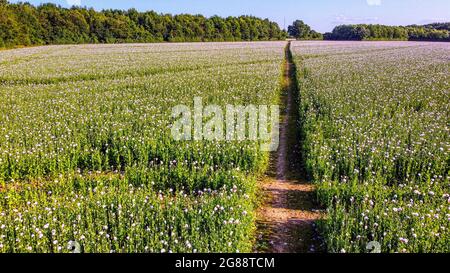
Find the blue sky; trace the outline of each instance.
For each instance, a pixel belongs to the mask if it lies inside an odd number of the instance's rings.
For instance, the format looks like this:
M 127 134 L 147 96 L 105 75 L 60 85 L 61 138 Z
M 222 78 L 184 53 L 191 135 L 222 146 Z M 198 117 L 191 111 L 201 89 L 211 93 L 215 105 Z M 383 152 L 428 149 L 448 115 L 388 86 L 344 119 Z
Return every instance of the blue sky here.
M 202 14 L 206 16 L 218 15 L 222 16 L 251 15 L 270 19 L 279 23 L 282 28 L 286 19 L 286 26 L 295 19 L 301 19 L 320 32 L 331 31 L 334 26 L 341 24 L 366 23 L 375 23 L 393 25 L 422 24 L 443 21 L 450 21 L 450 0 L 47 0 L 43 1 L 35 0 L 27 0 L 31 3 L 36 4 L 51 2 L 67 7 L 73 4 L 92 7 L 98 10 L 109 8 L 125 9 L 135 8 L 141 11 L 152 10 L 157 12 L 178 14 L 179 13 Z M 9 2 L 20 2 L 15 0 Z

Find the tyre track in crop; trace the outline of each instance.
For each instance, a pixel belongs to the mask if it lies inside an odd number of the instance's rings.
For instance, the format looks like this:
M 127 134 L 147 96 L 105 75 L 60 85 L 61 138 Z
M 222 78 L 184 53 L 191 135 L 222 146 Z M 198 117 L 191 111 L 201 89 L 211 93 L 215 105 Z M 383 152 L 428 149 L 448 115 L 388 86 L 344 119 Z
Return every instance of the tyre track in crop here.
M 299 94 L 296 71 L 290 48 L 289 41 L 285 51 L 286 56 L 283 67 L 282 94 L 281 102 L 284 106 L 281 117 L 279 150 L 272 155 L 269 170 L 266 176 L 262 181 L 261 190 L 263 202 L 257 213 L 257 233 L 256 252 L 281 253 L 295 253 L 318 252 L 323 250 L 315 228 L 317 223 L 322 217 L 322 213 L 315 204 L 315 187 L 304 179 L 304 175 L 301 171 L 301 160 L 299 137 L 298 115 L 299 107 L 298 102 Z

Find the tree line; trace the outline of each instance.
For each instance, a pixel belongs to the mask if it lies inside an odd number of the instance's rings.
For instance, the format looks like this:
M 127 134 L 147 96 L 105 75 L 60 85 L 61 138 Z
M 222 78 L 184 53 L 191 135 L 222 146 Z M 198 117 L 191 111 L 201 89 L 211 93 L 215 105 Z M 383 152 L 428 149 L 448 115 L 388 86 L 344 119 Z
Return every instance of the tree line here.
M 107 43 L 142 42 L 163 42 L 232 41 L 252 41 L 285 39 L 287 35 L 286 31 L 281 30 L 278 24 L 269 20 L 250 16 L 230 17 L 224 18 L 217 16 L 207 18 L 201 15 L 193 15 L 183 14 L 179 15 L 159 14 L 153 11 L 139 12 L 134 9 L 126 10 L 110 10 L 96 11 L 92 9 L 79 7 L 65 8 L 52 4 L 45 4 L 34 6 L 28 3 L 10 3 L 6 0 L 0 0 L 0 47 L 8 47 L 53 44 Z
M 437 23 L 421 26 L 416 25 L 406 26 L 397 26 L 375 25 L 360 24 L 356 25 L 342 25 L 335 27 L 331 33 L 325 33 L 323 37 L 326 40 L 399 40 L 422 41 L 450 41 L 450 23 Z

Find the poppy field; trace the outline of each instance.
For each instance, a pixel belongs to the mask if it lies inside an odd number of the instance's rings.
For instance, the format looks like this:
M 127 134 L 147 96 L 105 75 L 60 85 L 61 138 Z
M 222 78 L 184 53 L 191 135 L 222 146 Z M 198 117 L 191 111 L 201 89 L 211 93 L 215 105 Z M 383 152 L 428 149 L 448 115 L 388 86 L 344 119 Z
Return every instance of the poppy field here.
M 192 105 L 194 96 L 203 98 L 203 103 L 268 105 L 278 102 L 280 70 L 284 57 L 285 42 L 256 43 L 226 43 L 53 46 L 0 51 L 0 252 L 71 252 L 76 241 L 80 252 L 247 252 L 252 250 L 253 241 L 256 176 L 265 170 L 268 160 L 268 152 L 262 152 L 255 141 L 175 141 L 172 137 L 170 127 L 173 121 L 171 109 L 178 104 Z
M 450 47 L 449 43 L 401 42 L 280 41 L 261 42 L 71 45 L 43 46 L 0 51 L 0 253 L 158 253 L 253 252 L 257 243 L 257 211 L 261 204 L 260 183 L 273 161 L 273 154 L 261 148 L 261 140 L 242 139 L 186 140 L 173 139 L 172 127 L 176 119 L 172 112 L 176 106 L 194 107 L 196 97 L 205 105 L 278 105 L 284 111 L 282 87 L 287 45 L 295 63 L 298 92 L 295 102 L 299 153 L 288 149 L 287 160 L 297 155 L 302 174 L 314 185 L 314 200 L 323 210 L 323 216 L 317 223 L 317 231 L 326 252 L 361 253 L 373 251 L 367 246 L 378 244 L 382 253 L 450 252 Z M 251 129 L 243 128 L 251 136 Z
M 317 199 L 327 210 L 327 217 L 319 224 L 328 252 L 368 252 L 367 245 L 371 242 L 378 242 L 381 252 L 450 252 L 450 172 L 449 163 L 450 51 L 450 45 L 445 43 L 373 42 L 352 43 L 348 42 L 295 42 L 292 49 L 296 58 L 300 91 L 300 118 L 299 123 L 302 133 L 302 157 L 307 173 L 317 186 Z

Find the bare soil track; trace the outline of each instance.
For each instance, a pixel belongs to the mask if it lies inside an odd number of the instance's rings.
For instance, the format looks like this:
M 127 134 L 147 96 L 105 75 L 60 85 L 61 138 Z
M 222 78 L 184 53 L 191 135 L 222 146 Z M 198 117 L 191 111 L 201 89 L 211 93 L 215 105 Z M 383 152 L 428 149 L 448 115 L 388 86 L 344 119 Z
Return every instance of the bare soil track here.
M 280 127 L 280 145 L 278 151 L 272 155 L 270 167 L 268 172 L 262 183 L 263 204 L 258 211 L 257 228 L 258 238 L 256 252 L 289 253 L 301 253 L 321 251 L 320 241 L 315 230 L 315 223 L 321 219 L 322 214 L 315 203 L 315 189 L 313 185 L 307 182 L 301 172 L 300 161 L 300 146 L 298 134 L 298 87 L 296 79 L 296 68 L 293 62 L 289 42 L 286 48 L 286 57 L 283 72 L 282 102 L 284 106 Z

